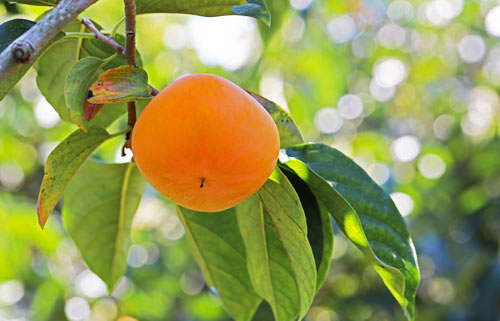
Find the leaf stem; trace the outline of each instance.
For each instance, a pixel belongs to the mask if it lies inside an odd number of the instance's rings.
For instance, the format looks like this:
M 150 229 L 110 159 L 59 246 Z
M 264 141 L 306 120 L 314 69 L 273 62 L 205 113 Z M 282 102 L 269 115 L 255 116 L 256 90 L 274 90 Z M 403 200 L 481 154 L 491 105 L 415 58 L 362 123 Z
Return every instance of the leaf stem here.
M 129 133 L 132 128 L 129 126 L 128 125 L 126 129 L 125 127 L 125 129 L 113 134 L 111 134 L 109 135 L 113 138 Z
M 112 29 L 111 33 L 111 37 L 114 38 L 116 37 L 116 32 L 117 34 L 118 29 L 125 20 L 125 17 L 122 18 L 116 23 Z
M 65 36 L 67 38 L 71 37 L 76 38 L 94 39 L 96 39 L 96 35 L 94 33 L 82 32 L 67 32 Z

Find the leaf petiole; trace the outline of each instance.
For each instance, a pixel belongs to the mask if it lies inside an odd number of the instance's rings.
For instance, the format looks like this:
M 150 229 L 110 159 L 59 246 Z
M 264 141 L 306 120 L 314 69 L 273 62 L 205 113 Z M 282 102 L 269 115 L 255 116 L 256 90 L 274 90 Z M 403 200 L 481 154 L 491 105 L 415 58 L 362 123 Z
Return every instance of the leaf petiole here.
M 129 132 L 130 130 L 131 132 L 132 127 L 130 126 L 128 126 L 123 130 L 113 134 L 110 134 L 110 138 L 113 138 L 121 136 Z
M 117 32 L 122 23 L 125 21 L 125 16 L 121 18 L 113 27 L 111 33 L 111 37 L 114 38 L 115 38 Z
M 80 38 L 91 39 L 95 39 L 97 38 L 95 34 L 94 33 L 80 32 L 67 32 L 65 36 L 65 38 Z

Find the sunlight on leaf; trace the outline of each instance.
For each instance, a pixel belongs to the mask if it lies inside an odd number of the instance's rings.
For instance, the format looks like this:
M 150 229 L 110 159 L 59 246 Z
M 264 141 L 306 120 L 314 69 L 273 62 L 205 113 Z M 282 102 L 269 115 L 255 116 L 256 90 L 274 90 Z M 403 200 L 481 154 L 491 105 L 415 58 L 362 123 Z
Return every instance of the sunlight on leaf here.
M 327 145 L 311 143 L 292 147 L 285 151 L 291 159 L 283 164 L 291 169 L 308 184 L 315 195 L 323 202 L 335 219 L 340 227 L 349 238 L 363 253 L 367 259 L 375 268 L 388 288 L 402 307 L 408 319 L 413 321 L 414 313 L 415 296 L 419 281 L 419 273 L 414 246 L 402 217 L 388 194 L 383 191 L 362 169 L 342 153 Z

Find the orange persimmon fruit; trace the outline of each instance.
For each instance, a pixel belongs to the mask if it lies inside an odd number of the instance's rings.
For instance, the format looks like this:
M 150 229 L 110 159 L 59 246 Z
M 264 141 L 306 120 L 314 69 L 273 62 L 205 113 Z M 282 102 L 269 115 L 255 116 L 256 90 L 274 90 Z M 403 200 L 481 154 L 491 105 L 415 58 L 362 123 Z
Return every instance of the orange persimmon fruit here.
M 252 97 L 242 89 L 230 81 L 218 76 L 207 74 L 197 74 L 187 76 L 173 82 L 156 95 L 140 114 L 133 130 L 132 139 L 132 149 L 135 161 L 140 171 L 149 183 L 159 192 L 177 204 L 196 211 L 209 212 L 222 211 L 238 204 L 258 190 L 265 182 L 275 167 L 278 158 L 280 142 L 277 127 L 268 112 Z

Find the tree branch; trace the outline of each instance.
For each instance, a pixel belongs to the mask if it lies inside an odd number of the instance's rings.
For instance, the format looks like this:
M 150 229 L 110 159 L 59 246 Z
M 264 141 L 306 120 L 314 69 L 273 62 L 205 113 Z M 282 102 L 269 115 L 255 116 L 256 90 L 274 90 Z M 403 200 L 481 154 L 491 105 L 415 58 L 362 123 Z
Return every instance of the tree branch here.
M 136 25 L 136 5 L 135 0 L 124 0 L 125 14 L 125 28 L 126 36 L 125 57 L 129 65 L 137 65 L 136 56 L 136 47 L 135 43 Z M 132 140 L 131 132 L 136 121 L 137 116 L 136 113 L 136 106 L 135 102 L 127 102 L 128 118 L 128 125 L 132 128 L 127 137 L 124 147 L 131 148 L 131 138 Z
M 82 12 L 98 0 L 62 0 L 57 6 L 35 25 L 9 45 L 0 55 L 0 82 L 7 78 L 10 74 L 18 69 L 25 64 L 32 61 L 44 46 L 50 42 L 62 29 Z

